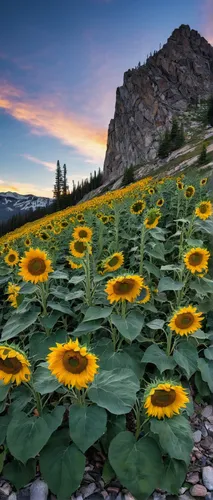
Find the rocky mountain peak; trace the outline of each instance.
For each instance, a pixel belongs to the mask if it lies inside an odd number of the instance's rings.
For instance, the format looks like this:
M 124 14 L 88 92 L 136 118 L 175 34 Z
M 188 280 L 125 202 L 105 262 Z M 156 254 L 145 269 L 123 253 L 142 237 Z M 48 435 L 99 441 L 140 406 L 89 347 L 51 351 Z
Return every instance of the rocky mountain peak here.
M 117 88 L 114 118 L 110 122 L 108 132 L 107 150 L 104 165 L 104 173 L 105 179 L 114 179 L 123 173 L 124 169 L 130 165 L 136 165 L 146 160 L 156 159 L 160 138 L 165 129 L 171 125 L 172 118 L 181 114 L 186 111 L 190 104 L 198 103 L 202 100 L 206 100 L 213 92 L 213 47 L 196 31 L 192 29 L 187 25 L 182 25 L 175 29 L 163 47 L 148 58 L 145 64 L 134 69 L 125 72 L 122 86 Z

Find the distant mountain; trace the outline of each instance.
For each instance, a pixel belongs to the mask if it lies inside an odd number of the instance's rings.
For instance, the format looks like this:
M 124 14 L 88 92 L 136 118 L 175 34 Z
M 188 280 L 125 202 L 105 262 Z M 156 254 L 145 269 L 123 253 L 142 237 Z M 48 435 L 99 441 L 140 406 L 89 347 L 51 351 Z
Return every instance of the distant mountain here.
M 0 192 L 0 221 L 6 221 L 14 215 L 22 213 L 22 214 L 27 212 L 31 210 L 35 211 L 36 209 L 41 208 L 47 207 L 52 204 L 53 200 L 49 198 L 45 197 L 39 197 L 31 194 L 27 195 L 24 195 L 14 192 L 7 191 L 9 192 Z

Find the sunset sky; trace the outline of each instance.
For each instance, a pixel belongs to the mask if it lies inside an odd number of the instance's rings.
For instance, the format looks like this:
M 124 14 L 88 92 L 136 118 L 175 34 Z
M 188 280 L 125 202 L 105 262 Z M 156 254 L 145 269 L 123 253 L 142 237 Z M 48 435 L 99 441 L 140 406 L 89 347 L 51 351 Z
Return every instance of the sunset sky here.
M 69 180 L 77 181 L 88 176 L 90 172 L 103 166 L 108 123 L 114 112 L 116 86 L 122 85 L 124 71 L 137 65 L 138 61 L 144 62 L 146 55 L 163 44 L 175 28 L 184 23 L 199 31 L 213 44 L 213 0 L 31 0 L 1 0 L 0 34 L 0 191 L 15 190 L 20 193 L 31 193 L 43 196 L 52 196 L 52 190 L 56 160 L 67 164 Z

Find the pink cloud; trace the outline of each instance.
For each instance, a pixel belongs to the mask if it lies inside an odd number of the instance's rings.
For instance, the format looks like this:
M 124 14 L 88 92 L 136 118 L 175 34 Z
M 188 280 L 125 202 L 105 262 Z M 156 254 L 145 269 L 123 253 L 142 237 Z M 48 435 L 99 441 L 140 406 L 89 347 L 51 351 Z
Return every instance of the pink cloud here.
M 4 82 L 0 86 L 0 108 L 17 120 L 22 122 L 29 126 L 32 132 L 51 136 L 57 138 L 60 142 L 76 149 L 77 152 L 88 159 L 94 160 L 101 163 L 103 162 L 106 146 L 106 130 L 102 127 L 92 125 L 89 120 L 84 117 L 60 108 L 60 104 L 53 98 L 48 100 L 43 98 L 32 99 L 23 91 Z
M 42 165 L 48 168 L 48 170 L 53 171 L 55 171 L 56 167 L 56 163 L 52 162 L 49 162 L 41 160 L 35 157 L 28 154 L 22 154 L 21 156 L 25 158 L 25 159 L 30 161 L 34 163 Z

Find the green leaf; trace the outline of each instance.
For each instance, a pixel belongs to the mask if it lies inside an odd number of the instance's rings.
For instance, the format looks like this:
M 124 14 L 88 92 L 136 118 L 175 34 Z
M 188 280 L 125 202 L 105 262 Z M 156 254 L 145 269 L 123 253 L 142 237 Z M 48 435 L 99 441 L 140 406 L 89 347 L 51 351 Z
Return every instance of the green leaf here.
M 108 318 L 111 313 L 113 309 L 113 307 L 102 307 L 96 306 L 94 307 L 89 307 L 87 310 L 83 321 L 89 321 L 104 318 Z
M 104 433 L 106 431 L 107 415 L 106 411 L 104 409 L 94 405 L 88 406 L 80 406 L 76 404 L 70 407 L 69 418 L 69 423 L 70 435 L 72 440 L 83 453 L 99 439 Z
M 162 373 L 166 370 L 172 370 L 175 368 L 176 364 L 173 358 L 172 357 L 168 357 L 164 351 L 160 349 L 158 345 L 154 344 L 153 344 L 147 348 L 142 359 L 142 363 L 151 363 L 157 366 L 158 370 Z
M 43 333 L 37 332 L 30 337 L 29 345 L 30 351 L 30 356 L 35 362 L 38 361 L 46 359 L 46 356 L 50 353 L 49 348 L 55 346 L 57 342 L 58 343 L 62 343 L 66 342 L 67 338 L 67 332 L 64 330 L 60 330 L 55 333 L 53 333 L 49 336 L 47 336 Z
M 144 324 L 144 318 L 142 314 L 138 311 L 131 311 L 128 316 L 127 315 L 125 319 L 115 314 L 112 315 L 111 320 L 121 335 L 125 338 L 131 341 L 138 337 Z
M 105 484 L 111 483 L 109 482 L 115 477 L 115 473 L 110 464 L 107 458 L 106 460 L 103 467 L 102 473 L 102 477 Z
M 82 276 L 72 276 L 72 277 L 69 281 L 69 283 L 76 284 L 74 285 L 81 283 L 83 281 L 85 281 L 85 275 L 80 275 Z
M 145 250 L 148 255 L 153 257 L 157 260 L 161 260 L 161 261 L 165 262 L 165 255 L 164 257 L 165 252 L 165 248 L 163 244 L 164 243 L 158 243 L 152 246 L 148 244 L 146 249 L 147 250 Z
M 160 450 L 155 440 L 149 437 L 145 437 L 137 441 L 132 433 L 126 431 L 118 434 L 111 443 L 109 449 L 109 461 L 120 481 L 137 499 L 146 500 L 159 485 L 160 479 L 163 473 L 163 464 Z
M 103 322 L 103 319 L 99 319 L 101 320 L 97 320 L 85 321 L 81 322 L 75 330 L 71 332 L 68 332 L 68 334 L 73 336 L 78 337 L 86 334 L 95 331 L 100 328 Z
M 57 270 L 55 271 L 52 273 L 51 273 L 50 277 L 57 280 L 57 279 L 61 279 L 59 280 L 63 279 L 68 280 L 69 278 L 68 274 L 66 272 Z
M 211 361 L 213 361 L 213 346 L 210 346 L 204 350 L 204 352 L 205 358 Z
M 172 278 L 168 277 L 164 277 L 162 278 L 161 278 L 158 284 L 158 288 L 159 292 L 168 291 L 172 291 L 181 290 L 183 287 L 183 283 L 175 281 Z
M 71 316 L 73 316 L 73 313 L 69 306 L 65 303 L 67 302 L 59 302 L 49 301 L 47 304 L 47 306 L 54 310 L 56 310 Z
M 212 394 L 211 393 L 209 389 L 208 384 L 202 380 L 201 373 L 197 371 L 195 374 L 195 382 L 197 390 L 201 397 L 208 397 Z
M 4 400 L 6 398 L 11 386 L 11 384 L 9 384 L 5 385 L 1 379 L 0 382 L 0 402 Z
M 164 271 L 180 271 L 180 266 L 178 266 L 173 264 L 170 264 L 166 265 L 161 266 L 161 268 L 160 269 Z
M 159 484 L 159 488 L 171 494 L 178 496 L 180 487 L 181 487 L 185 479 L 187 471 L 187 467 L 184 462 L 179 460 L 173 459 L 167 457 L 164 462 L 164 471 L 160 480 Z
M 11 393 L 11 398 L 12 402 L 10 405 L 10 410 L 12 413 L 17 411 L 19 412 L 23 410 L 32 399 L 32 394 L 29 388 L 25 386 L 22 384 L 14 389 Z
M 151 423 L 150 428 L 153 433 L 158 435 L 160 443 L 163 449 L 170 457 L 179 460 L 183 460 L 188 466 L 190 459 L 190 454 L 192 450 L 193 446 L 193 440 L 191 428 L 189 422 L 186 418 L 181 415 L 177 415 L 169 419 L 168 418 L 161 420 L 154 418 L 151 419 Z
M 160 278 L 160 272 L 159 268 L 152 263 L 151 263 L 148 261 L 144 260 L 144 264 L 143 262 L 144 267 L 148 272 L 149 274 L 153 274 L 155 277 Z
M 198 367 L 201 373 L 202 378 L 208 385 L 211 392 L 213 392 L 213 362 L 209 361 L 208 362 L 204 359 L 203 358 L 199 358 L 198 363 Z
M 36 460 L 32 459 L 31 459 L 24 465 L 20 462 L 14 459 L 13 461 L 6 464 L 3 470 L 3 474 L 6 479 L 10 481 L 12 485 L 14 485 L 17 490 L 18 490 L 23 487 L 31 481 L 31 479 L 34 479 L 36 472 Z
M 60 430 L 54 434 L 40 454 L 40 467 L 42 476 L 47 483 L 51 491 L 57 496 L 58 500 L 64 500 L 70 498 L 73 492 L 77 490 L 81 482 L 84 473 L 85 465 L 85 457 L 74 444 L 70 444 L 70 439 L 67 430 Z
M 62 423 L 63 418 L 65 409 L 65 407 L 61 405 L 62 406 L 56 406 L 52 412 L 46 413 L 43 414 L 43 417 L 47 424 L 49 429 L 50 435 L 58 429 L 58 428 Z
M 1 474 L 4 464 L 4 463 L 6 456 L 7 452 L 5 448 L 4 450 L 4 446 L 3 448 L 0 452 L 0 472 Z
M 158 318 L 159 319 L 156 319 L 148 323 L 147 323 L 146 327 L 147 326 L 151 329 L 156 330 L 160 329 L 162 330 L 164 326 L 165 322 L 165 321 L 162 320 Z
M 30 295 L 34 293 L 37 289 L 36 285 L 33 284 L 28 282 L 28 283 L 25 282 L 21 285 L 20 294 L 26 295 Z
M 203 231 L 211 235 L 212 237 L 213 231 L 213 222 L 210 220 L 205 220 L 200 221 L 196 221 L 196 226 L 198 226 L 199 230 L 202 231 Z
M 196 347 L 189 341 L 184 341 L 184 340 L 179 343 L 177 348 L 175 350 L 173 355 L 176 362 L 182 369 L 183 371 L 186 375 L 188 379 L 196 372 L 197 368 L 198 359 L 198 355 Z
M 8 424 L 9 424 L 10 419 L 9 415 L 3 415 L 5 416 L 0 416 L 0 444 L 1 446 L 4 442 L 6 436 Z
M 42 395 L 54 392 L 61 384 L 58 381 L 55 376 L 53 376 L 48 368 L 42 367 L 39 366 L 36 370 L 33 377 L 33 382 L 35 390 Z
M 58 320 L 61 315 L 62 314 L 58 311 L 53 311 L 50 315 L 46 316 L 40 318 L 41 323 L 44 328 L 52 329 L 54 327 Z
M 84 291 L 82 290 L 77 290 L 79 291 L 71 292 L 65 295 L 65 301 L 68 301 L 78 299 L 84 296 Z
M 139 379 L 142 372 L 141 365 L 141 355 L 138 361 L 133 345 L 131 345 L 131 350 L 128 352 L 120 351 L 118 352 L 114 350 L 113 344 L 111 340 L 107 338 L 102 338 L 95 344 L 94 349 L 95 354 L 99 357 L 99 365 L 101 369 L 109 371 L 118 368 L 122 369 L 125 368 L 130 368 L 136 375 Z M 139 349 L 140 355 L 142 354 Z
M 51 432 L 44 418 L 42 417 L 29 417 L 23 412 L 15 413 L 8 426 L 7 433 L 7 443 L 9 450 L 14 457 L 18 460 L 25 464 L 29 458 L 34 458 L 41 450 L 47 442 L 51 434 Z
M 128 413 L 134 404 L 136 399 L 136 394 L 140 387 L 139 381 L 132 370 L 124 368 L 123 370 L 117 369 L 110 371 L 100 371 L 96 376 L 88 391 L 88 396 L 90 400 L 100 406 L 105 408 L 112 413 L 120 415 L 118 414 Z
M 36 309 L 31 308 L 31 310 L 21 314 L 16 313 L 11 316 L 5 325 L 2 332 L 2 340 L 7 340 L 15 337 L 20 333 L 27 329 L 30 326 L 35 323 L 37 319 L 40 312 L 40 308 L 36 308 Z

